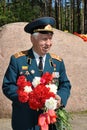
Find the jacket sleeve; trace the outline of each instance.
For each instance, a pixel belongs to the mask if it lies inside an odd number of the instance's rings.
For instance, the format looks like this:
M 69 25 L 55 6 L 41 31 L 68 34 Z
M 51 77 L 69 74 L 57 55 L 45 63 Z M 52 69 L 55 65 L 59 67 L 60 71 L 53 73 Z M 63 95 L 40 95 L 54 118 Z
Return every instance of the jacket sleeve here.
M 18 96 L 16 90 L 17 92 L 17 87 L 16 83 L 17 77 L 17 72 L 18 74 L 17 67 L 16 58 L 13 56 L 11 56 L 10 62 L 8 66 L 7 70 L 3 79 L 3 83 L 2 88 L 3 92 L 7 98 L 8 98 L 13 101 L 17 101 L 18 100 Z
M 60 72 L 59 83 L 59 87 L 58 94 L 61 98 L 62 102 L 61 100 L 63 106 L 65 107 L 67 103 L 67 101 L 70 95 L 71 85 L 69 80 L 67 76 L 65 66 L 63 60 L 60 65 Z

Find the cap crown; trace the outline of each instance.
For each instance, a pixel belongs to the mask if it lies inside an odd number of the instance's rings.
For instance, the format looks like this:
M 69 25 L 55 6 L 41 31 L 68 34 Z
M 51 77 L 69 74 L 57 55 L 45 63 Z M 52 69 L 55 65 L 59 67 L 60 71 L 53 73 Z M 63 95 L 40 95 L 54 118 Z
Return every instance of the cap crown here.
M 35 32 L 45 32 L 43 31 L 47 32 L 45 31 L 53 32 L 52 26 L 55 24 L 55 19 L 52 17 L 42 17 L 40 18 L 39 18 L 35 20 L 30 23 L 27 24 L 24 29 L 27 33 L 31 33 L 31 34 Z

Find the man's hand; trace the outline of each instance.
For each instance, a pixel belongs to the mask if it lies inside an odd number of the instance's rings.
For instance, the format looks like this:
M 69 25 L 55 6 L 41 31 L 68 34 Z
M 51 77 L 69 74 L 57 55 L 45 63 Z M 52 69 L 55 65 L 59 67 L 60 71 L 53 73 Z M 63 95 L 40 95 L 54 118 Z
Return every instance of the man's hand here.
M 58 109 L 61 105 L 61 97 L 58 95 L 56 95 L 57 105 Z

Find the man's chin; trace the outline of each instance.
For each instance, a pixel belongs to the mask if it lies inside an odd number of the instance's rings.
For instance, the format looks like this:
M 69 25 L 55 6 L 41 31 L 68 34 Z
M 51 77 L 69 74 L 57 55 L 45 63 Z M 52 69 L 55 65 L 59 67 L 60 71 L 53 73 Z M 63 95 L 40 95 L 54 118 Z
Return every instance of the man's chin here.
M 43 54 L 44 56 L 47 52 L 48 54 L 48 51 L 44 51 Z
M 43 51 L 44 54 L 48 53 L 49 49 L 46 49 L 44 50 Z

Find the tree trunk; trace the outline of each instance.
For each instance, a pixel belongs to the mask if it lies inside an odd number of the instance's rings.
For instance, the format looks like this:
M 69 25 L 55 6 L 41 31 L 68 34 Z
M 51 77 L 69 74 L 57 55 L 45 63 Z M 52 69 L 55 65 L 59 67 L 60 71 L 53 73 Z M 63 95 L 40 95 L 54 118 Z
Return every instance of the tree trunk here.
M 48 6 L 48 10 L 49 14 L 47 15 L 51 16 L 52 14 L 52 0 L 49 0 Z
M 82 0 L 82 7 L 81 18 L 82 16 L 81 23 L 81 33 L 84 33 L 84 0 Z
M 84 33 L 87 34 L 87 0 L 84 0 Z
M 80 33 L 81 33 L 81 19 L 80 16 L 81 18 L 80 10 L 81 6 L 80 8 L 81 0 L 77 0 L 77 24 L 78 22 L 77 27 L 77 32 Z
M 58 16 L 58 5 L 57 0 L 55 0 L 55 14 L 56 24 L 56 28 L 59 29 L 59 25 Z

